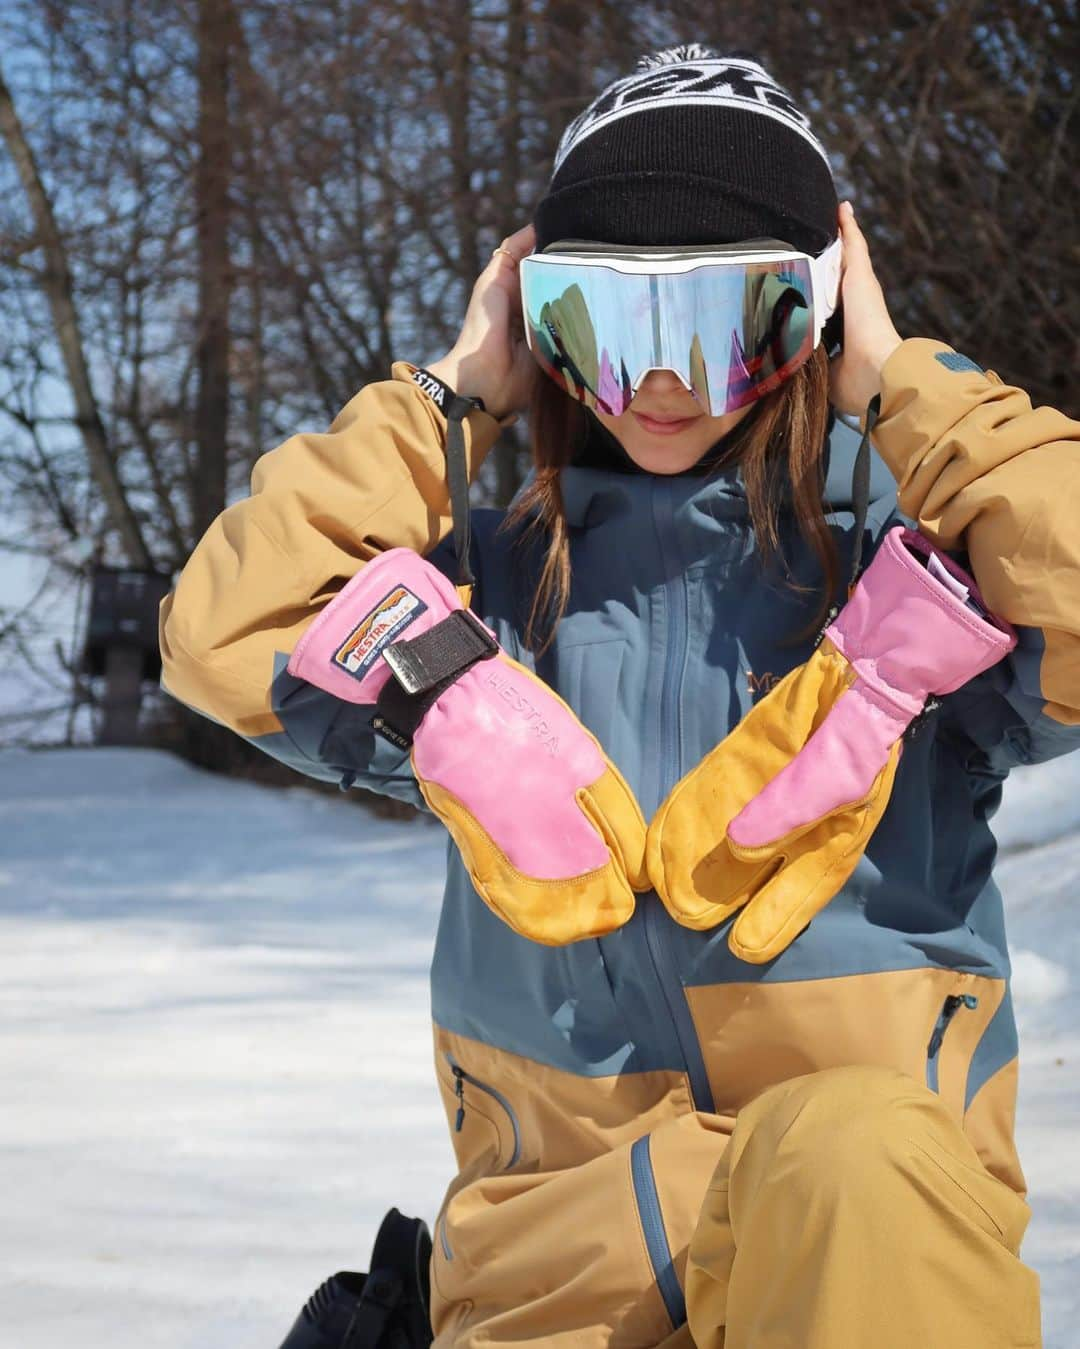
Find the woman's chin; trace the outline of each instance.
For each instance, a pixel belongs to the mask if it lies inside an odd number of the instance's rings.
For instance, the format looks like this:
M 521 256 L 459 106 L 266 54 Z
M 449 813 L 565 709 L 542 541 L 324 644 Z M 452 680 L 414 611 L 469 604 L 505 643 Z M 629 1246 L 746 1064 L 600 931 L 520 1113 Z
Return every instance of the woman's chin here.
M 628 438 L 622 442 L 627 454 L 638 467 L 649 473 L 660 475 L 674 475 L 690 469 L 698 463 L 709 447 L 700 445 L 698 437 L 689 438 L 688 443 L 680 446 L 676 437 L 670 437 L 662 444 L 643 442 L 636 437 Z

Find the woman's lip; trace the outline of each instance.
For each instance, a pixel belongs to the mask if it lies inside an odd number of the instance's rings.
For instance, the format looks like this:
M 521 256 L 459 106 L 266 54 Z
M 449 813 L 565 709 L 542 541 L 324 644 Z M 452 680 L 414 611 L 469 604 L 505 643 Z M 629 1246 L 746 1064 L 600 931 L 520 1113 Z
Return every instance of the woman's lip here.
M 633 414 L 645 430 L 657 434 L 668 435 L 677 433 L 698 419 L 699 414 L 675 420 L 659 420 L 642 413 L 634 412 Z

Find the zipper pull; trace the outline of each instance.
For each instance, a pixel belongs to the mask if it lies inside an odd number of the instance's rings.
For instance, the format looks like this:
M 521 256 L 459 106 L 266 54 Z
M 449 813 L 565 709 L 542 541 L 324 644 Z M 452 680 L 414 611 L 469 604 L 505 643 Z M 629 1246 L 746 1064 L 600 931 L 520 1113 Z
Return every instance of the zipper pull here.
M 464 1077 L 463 1070 L 455 1064 L 452 1070 L 456 1079 L 455 1092 L 459 1104 L 456 1115 L 455 1132 L 461 1132 L 465 1116 L 464 1094 Z
M 931 694 L 925 703 L 922 709 L 909 724 L 902 737 L 906 741 L 910 741 L 916 738 L 921 732 L 930 716 L 942 706 L 942 701 Z
M 959 995 L 948 995 L 945 1000 L 941 1011 L 934 1027 L 928 1047 L 928 1056 L 933 1059 L 940 1050 L 946 1030 L 962 999 Z
M 928 1047 L 928 1057 L 935 1058 L 940 1049 L 947 1029 L 958 1009 L 962 1006 L 970 1010 L 978 1007 L 978 997 L 972 994 L 954 995 L 946 996 L 942 1010 L 935 1025 Z

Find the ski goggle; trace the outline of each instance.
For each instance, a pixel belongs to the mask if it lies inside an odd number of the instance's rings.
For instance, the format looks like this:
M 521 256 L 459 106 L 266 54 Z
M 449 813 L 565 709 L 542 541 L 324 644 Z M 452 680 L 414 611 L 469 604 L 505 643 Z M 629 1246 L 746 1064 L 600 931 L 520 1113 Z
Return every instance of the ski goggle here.
M 519 271 L 525 335 L 530 349 L 543 371 L 587 407 L 617 416 L 625 412 L 645 376 L 654 369 L 672 370 L 710 416 L 718 416 L 749 404 L 775 389 L 809 358 L 838 302 L 841 254 L 839 237 L 816 258 L 768 238 L 712 247 L 636 248 L 567 240 L 521 259 Z

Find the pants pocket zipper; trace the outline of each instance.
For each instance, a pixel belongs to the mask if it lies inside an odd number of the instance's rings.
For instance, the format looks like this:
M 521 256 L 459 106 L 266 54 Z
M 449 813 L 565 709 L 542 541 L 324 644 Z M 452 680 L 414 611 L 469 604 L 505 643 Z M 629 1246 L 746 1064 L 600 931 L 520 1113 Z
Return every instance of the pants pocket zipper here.
M 939 1090 L 939 1057 L 946 1033 L 956 1014 L 962 1007 L 968 1010 L 974 1010 L 978 1005 L 978 997 L 972 994 L 950 994 L 945 999 L 931 1035 L 927 1048 L 926 1075 L 926 1085 L 935 1092 Z
M 466 1109 L 465 1087 L 466 1083 L 489 1096 L 499 1105 L 505 1114 L 512 1130 L 513 1142 L 512 1155 L 503 1169 L 507 1170 L 513 1167 L 519 1160 L 521 1151 L 519 1124 L 513 1108 L 505 1095 L 467 1072 L 450 1054 L 445 1055 L 455 1080 L 454 1092 L 458 1102 L 455 1124 L 455 1131 L 460 1132 L 464 1124 Z

